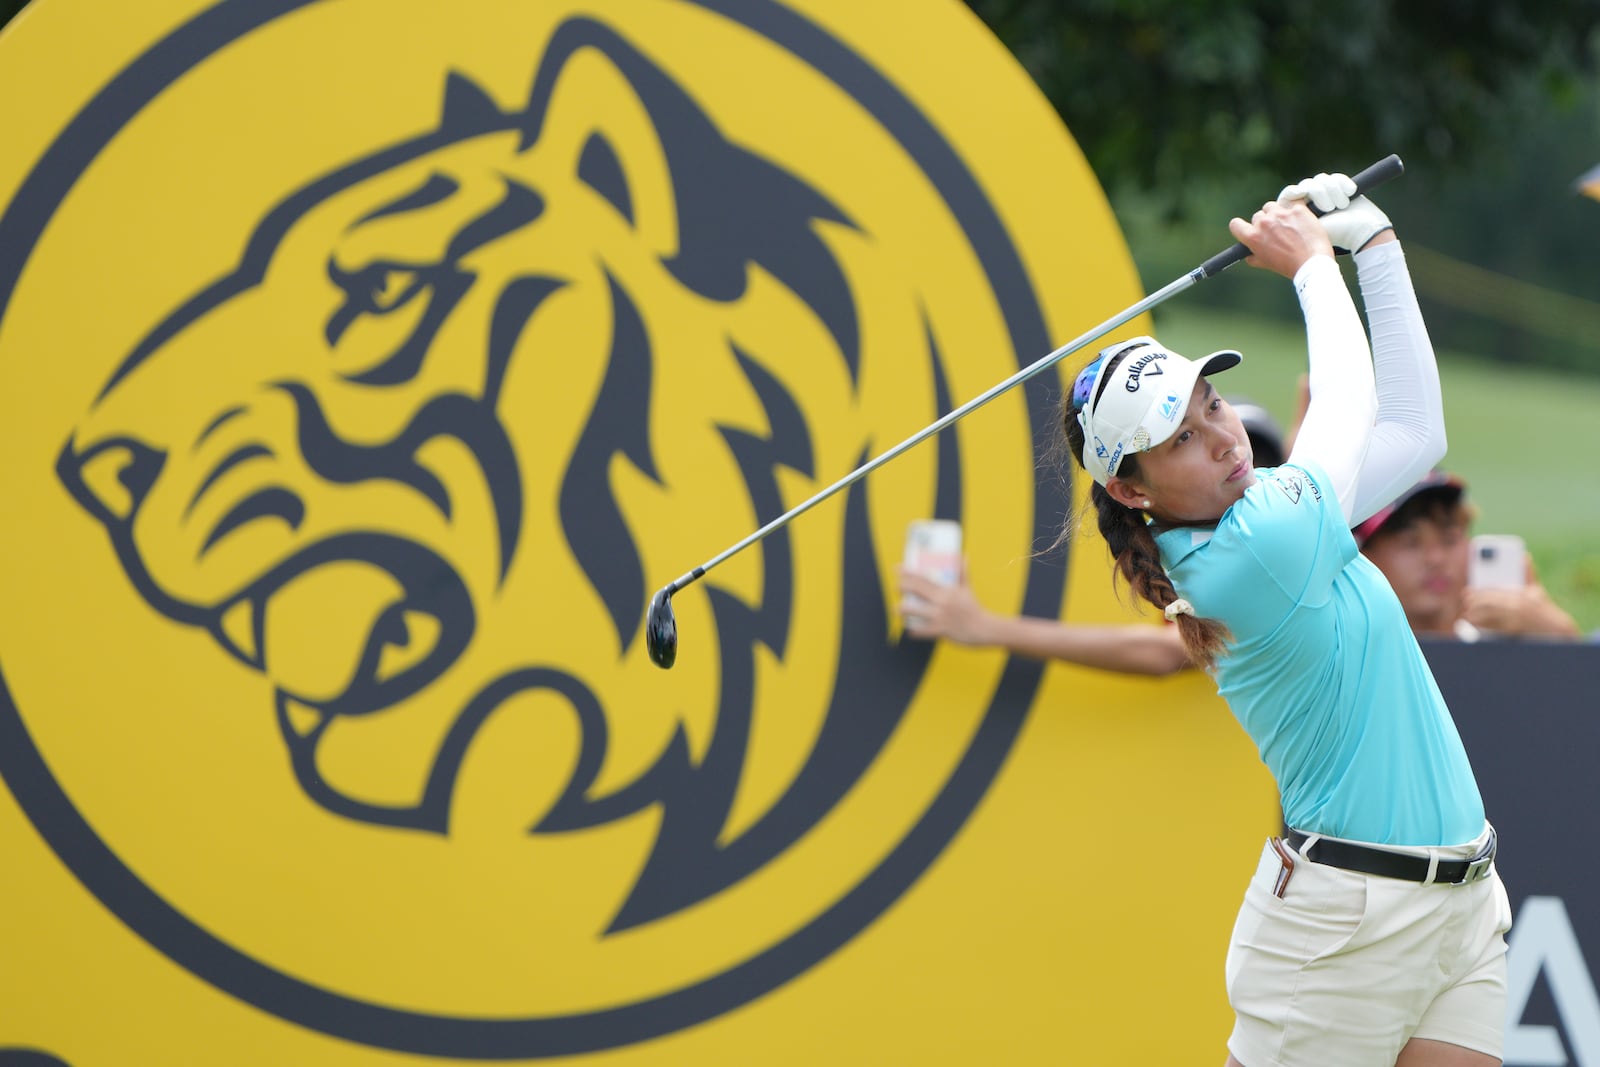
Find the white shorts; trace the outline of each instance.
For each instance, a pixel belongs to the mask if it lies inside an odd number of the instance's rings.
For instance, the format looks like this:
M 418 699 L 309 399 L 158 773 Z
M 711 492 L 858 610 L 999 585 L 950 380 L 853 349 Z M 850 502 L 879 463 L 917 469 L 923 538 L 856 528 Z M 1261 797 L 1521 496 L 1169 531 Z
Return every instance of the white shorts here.
M 1414 1037 L 1449 1042 L 1499 1058 L 1502 1054 L 1506 1000 L 1505 934 L 1512 925 L 1508 898 L 1497 873 L 1466 885 L 1426 885 L 1343 870 L 1298 857 L 1283 897 L 1273 895 L 1282 866 L 1269 841 L 1238 913 L 1226 962 L 1226 989 L 1237 1020 L 1227 1048 L 1244 1067 L 1327 1067 L 1391 1067 L 1406 1042 Z M 1477 842 L 1432 850 L 1442 859 L 1470 858 L 1487 840 L 1488 829 Z M 1426 856 L 1428 849 L 1393 849 Z

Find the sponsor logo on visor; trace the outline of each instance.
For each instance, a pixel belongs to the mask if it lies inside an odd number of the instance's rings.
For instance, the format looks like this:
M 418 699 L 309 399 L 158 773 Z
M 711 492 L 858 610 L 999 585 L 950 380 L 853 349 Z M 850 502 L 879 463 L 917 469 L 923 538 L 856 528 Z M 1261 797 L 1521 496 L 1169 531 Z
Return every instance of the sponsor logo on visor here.
M 1107 461 L 1107 468 L 1108 474 L 1115 474 L 1120 464 L 1120 460 L 1123 454 L 1123 445 L 1119 442 Z M 1104 452 L 1099 452 L 1103 456 Z
M 1130 393 L 1137 392 L 1140 386 L 1141 376 L 1147 374 L 1152 377 L 1164 375 L 1164 370 L 1158 362 L 1167 359 L 1167 354 L 1163 352 L 1157 352 L 1140 356 L 1131 363 L 1124 389 Z

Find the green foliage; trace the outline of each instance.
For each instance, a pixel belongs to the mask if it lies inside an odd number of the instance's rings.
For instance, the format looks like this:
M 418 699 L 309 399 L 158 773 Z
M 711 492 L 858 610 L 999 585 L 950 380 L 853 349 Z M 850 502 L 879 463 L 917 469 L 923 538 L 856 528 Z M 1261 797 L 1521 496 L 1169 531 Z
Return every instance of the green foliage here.
M 1022 63 L 1055 106 L 1104 185 L 1149 289 L 1165 283 L 1228 244 L 1227 219 L 1248 213 L 1290 181 L 1325 169 L 1352 172 L 1393 151 L 1403 157 L 1408 174 L 1376 196 L 1414 253 L 1411 266 L 1431 328 L 1438 342 L 1496 360 L 1557 365 L 1590 375 L 1600 374 L 1600 305 L 1596 289 L 1600 204 L 1575 194 L 1572 181 L 1600 161 L 1600 5 L 1591 0 L 1546 0 L 1537 4 L 1450 0 L 1427 4 L 1355 0 L 1333 9 L 1307 0 L 1006 0 L 966 0 Z M 1298 320 L 1298 308 L 1279 292 L 1246 285 L 1222 287 L 1213 299 L 1227 306 Z
M 1505 277 L 1499 283 L 1442 262 L 1414 262 L 1436 340 L 1512 362 L 1554 364 L 1593 374 L 1600 368 L 1600 293 L 1593 283 L 1600 261 L 1600 203 L 1575 194 L 1572 181 L 1600 161 L 1600 91 L 1591 87 L 1567 110 L 1541 106 L 1543 88 L 1529 81 L 1506 103 L 1523 116 L 1514 126 L 1497 132 L 1496 148 L 1464 175 L 1448 181 L 1423 169 L 1384 193 L 1383 202 L 1408 242 Z
M 1497 129 L 1518 119 L 1518 90 L 1535 76 L 1550 107 L 1572 106 L 1582 95 L 1585 76 L 1595 71 L 1600 9 L 1592 0 L 1543 0 L 1538 4 L 1508 4 L 1492 0 L 1443 0 L 1428 4 L 1356 0 L 1331 7 L 1313 0 L 1084 0 L 1068 5 L 1052 0 L 968 0 L 968 4 L 1018 58 L 1064 119 L 1114 198 L 1126 187 L 1159 201 L 1170 214 L 1189 215 L 1198 204 L 1189 185 L 1198 176 L 1230 175 L 1236 182 L 1262 186 L 1330 168 L 1354 169 L 1390 151 L 1423 168 L 1467 167 L 1495 151 Z

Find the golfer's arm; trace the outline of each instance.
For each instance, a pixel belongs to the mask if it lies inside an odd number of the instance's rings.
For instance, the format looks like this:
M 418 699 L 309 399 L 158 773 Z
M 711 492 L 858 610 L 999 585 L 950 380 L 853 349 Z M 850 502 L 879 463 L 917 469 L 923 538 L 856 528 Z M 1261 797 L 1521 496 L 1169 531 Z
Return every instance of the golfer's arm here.
M 1446 442 L 1443 401 L 1435 354 L 1417 301 L 1401 246 L 1389 231 L 1384 242 L 1375 241 L 1354 257 L 1370 330 L 1376 380 L 1378 415 L 1371 443 L 1356 486 L 1352 522 L 1364 520 L 1418 480 L 1445 455 Z
M 1327 473 L 1347 520 L 1351 514 L 1359 478 L 1378 413 L 1378 405 L 1371 351 L 1363 324 L 1335 259 L 1319 255 L 1308 260 L 1293 278 L 1307 327 L 1310 404 L 1295 440 L 1291 462 L 1313 462 Z
M 1176 627 L 1140 625 L 1102 626 L 1072 624 L 1038 617 L 990 615 L 985 622 L 983 636 L 986 644 L 1003 648 L 1012 653 L 1037 659 L 1062 661 L 1099 669 L 1129 674 L 1168 675 L 1191 665 Z

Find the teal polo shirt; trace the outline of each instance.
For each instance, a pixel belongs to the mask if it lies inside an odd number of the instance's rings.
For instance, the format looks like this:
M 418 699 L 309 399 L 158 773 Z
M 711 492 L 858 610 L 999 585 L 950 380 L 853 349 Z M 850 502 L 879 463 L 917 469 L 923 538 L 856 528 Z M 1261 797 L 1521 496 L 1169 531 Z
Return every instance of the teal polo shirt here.
M 1277 781 L 1287 823 L 1306 832 L 1382 844 L 1430 846 L 1468 843 L 1484 830 L 1484 807 L 1461 739 L 1399 603 L 1381 572 L 1359 552 L 1325 473 L 1313 464 L 1256 470 L 1256 481 L 1213 527 L 1164 529 L 1156 537 L 1164 566 L 1178 594 L 1191 603 L 1197 616 L 1221 620 L 1233 636 L 1215 671 L 1217 687 Z

